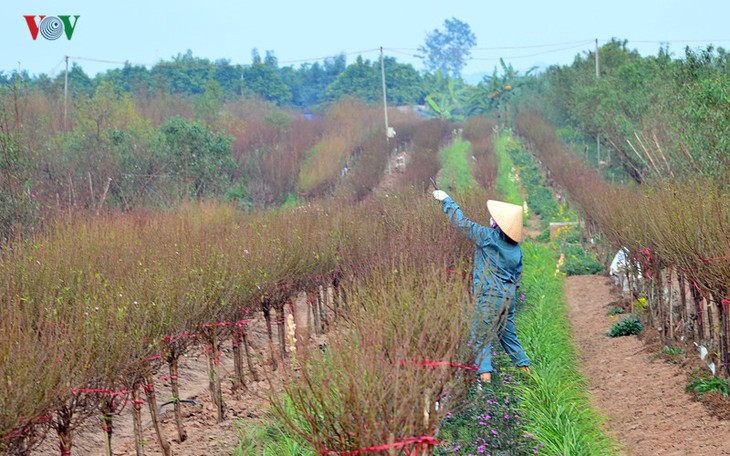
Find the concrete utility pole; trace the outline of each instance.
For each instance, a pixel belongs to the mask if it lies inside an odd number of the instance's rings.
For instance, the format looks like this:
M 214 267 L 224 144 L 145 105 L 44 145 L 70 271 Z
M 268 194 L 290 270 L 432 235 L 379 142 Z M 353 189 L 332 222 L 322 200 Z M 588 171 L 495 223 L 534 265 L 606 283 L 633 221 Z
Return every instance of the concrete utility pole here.
M 380 49 L 381 77 L 382 81 L 383 104 L 384 108 L 384 116 L 385 126 L 386 142 L 389 142 L 390 135 L 389 132 L 388 116 L 387 111 L 387 104 L 386 87 L 384 67 L 384 51 L 382 45 Z
M 599 54 L 598 41 L 599 40 L 595 39 L 595 55 L 596 77 L 597 81 L 600 77 L 599 66 Z M 600 170 L 600 134 L 597 134 L 596 142 L 597 152 L 597 164 Z
M 65 62 L 66 66 L 65 71 L 64 94 L 64 115 L 63 117 L 64 131 L 67 131 L 67 116 L 68 94 L 68 72 L 69 56 L 65 56 Z

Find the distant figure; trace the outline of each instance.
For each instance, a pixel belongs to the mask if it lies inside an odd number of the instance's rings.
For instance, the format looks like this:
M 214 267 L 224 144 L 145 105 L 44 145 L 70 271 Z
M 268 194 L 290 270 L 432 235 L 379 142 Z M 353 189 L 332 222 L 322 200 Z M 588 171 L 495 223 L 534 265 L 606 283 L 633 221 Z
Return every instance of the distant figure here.
M 407 156 L 405 151 L 401 151 L 396 158 L 396 162 L 395 167 L 397 171 L 402 172 L 405 170 Z
M 629 290 L 628 274 L 629 252 L 624 246 L 615 255 L 611 263 L 609 270 L 610 275 L 615 285 L 621 287 L 623 292 L 628 292 Z

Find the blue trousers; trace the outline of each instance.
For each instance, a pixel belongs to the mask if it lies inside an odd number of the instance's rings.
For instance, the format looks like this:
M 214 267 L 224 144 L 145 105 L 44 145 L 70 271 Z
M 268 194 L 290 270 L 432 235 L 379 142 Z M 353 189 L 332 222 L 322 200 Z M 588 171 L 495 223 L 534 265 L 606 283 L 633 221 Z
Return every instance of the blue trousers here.
M 529 366 L 530 362 L 523 348 L 517 338 L 514 320 L 514 316 L 516 304 L 515 299 L 490 299 L 489 301 L 478 303 L 475 314 L 473 332 L 476 338 L 477 357 L 476 355 L 477 374 L 493 371 L 492 361 L 492 341 L 490 337 L 485 343 L 485 333 L 496 324 L 497 333 L 496 335 L 501 345 L 509 356 L 513 364 L 519 367 Z

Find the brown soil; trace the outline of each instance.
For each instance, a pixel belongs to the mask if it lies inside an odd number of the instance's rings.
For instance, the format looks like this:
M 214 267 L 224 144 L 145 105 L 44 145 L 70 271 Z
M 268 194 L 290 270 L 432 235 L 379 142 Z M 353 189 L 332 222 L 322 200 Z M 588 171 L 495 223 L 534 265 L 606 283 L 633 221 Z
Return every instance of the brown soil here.
M 717 419 L 726 410 L 727 400 L 706 394 L 709 408 L 686 392 L 688 366 L 692 364 L 693 355 L 679 363 L 671 363 L 657 354 L 662 346 L 649 330 L 643 341 L 635 336 L 610 338 L 605 335 L 613 323 L 606 310 L 620 297 L 606 276 L 574 276 L 567 279 L 565 288 L 573 334 L 581 362 L 581 372 L 587 379 L 587 386 L 594 407 L 605 416 L 605 431 L 623 445 L 621 454 L 642 456 L 667 455 L 730 455 L 730 441 L 727 437 L 730 430 L 730 421 Z
M 247 427 L 262 423 L 269 406 L 268 396 L 272 386 L 276 390 L 280 389 L 283 377 L 289 369 L 280 368 L 272 373 L 271 358 L 263 319 L 257 319 L 250 325 L 249 334 L 257 359 L 256 366 L 262 381 L 254 382 L 245 367 L 248 390 L 234 392 L 231 380 L 234 376 L 233 360 L 230 341 L 226 341 L 219 363 L 223 380 L 222 389 L 225 406 L 225 419 L 219 424 L 208 388 L 208 365 L 202 347 L 192 347 L 187 355 L 180 360 L 179 382 L 181 399 L 195 401 L 195 404 L 183 404 L 183 420 L 187 438 L 183 443 L 179 441 L 171 404 L 163 407 L 162 421 L 165 437 L 170 442 L 173 455 L 215 456 L 231 454 L 241 441 L 237 426 Z M 74 435 L 73 455 L 94 456 L 106 456 L 104 434 L 98 420 L 91 418 L 86 426 Z M 135 455 L 135 448 L 132 432 L 131 404 L 127 404 L 121 415 L 114 417 L 113 454 L 117 456 Z M 143 451 L 146 456 L 163 455 L 154 430 L 148 405 L 144 403 L 142 407 L 142 419 L 146 444 Z M 155 384 L 158 408 L 171 397 L 169 383 L 163 379 L 168 373 L 164 367 L 155 377 Z M 58 455 L 58 438 L 51 432 L 43 444 L 33 455 Z

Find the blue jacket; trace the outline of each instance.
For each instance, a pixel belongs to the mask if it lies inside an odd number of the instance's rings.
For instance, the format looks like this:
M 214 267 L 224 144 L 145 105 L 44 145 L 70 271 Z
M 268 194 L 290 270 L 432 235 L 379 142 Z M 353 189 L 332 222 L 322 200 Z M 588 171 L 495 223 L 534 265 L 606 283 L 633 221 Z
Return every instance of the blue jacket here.
M 473 293 L 478 303 L 484 303 L 488 300 L 500 305 L 503 298 L 514 299 L 522 274 L 522 253 L 520 244 L 513 241 L 500 229 L 482 226 L 466 218 L 457 204 L 448 196 L 443 202 L 444 211 L 450 223 L 471 240 L 475 245 L 473 273 Z

